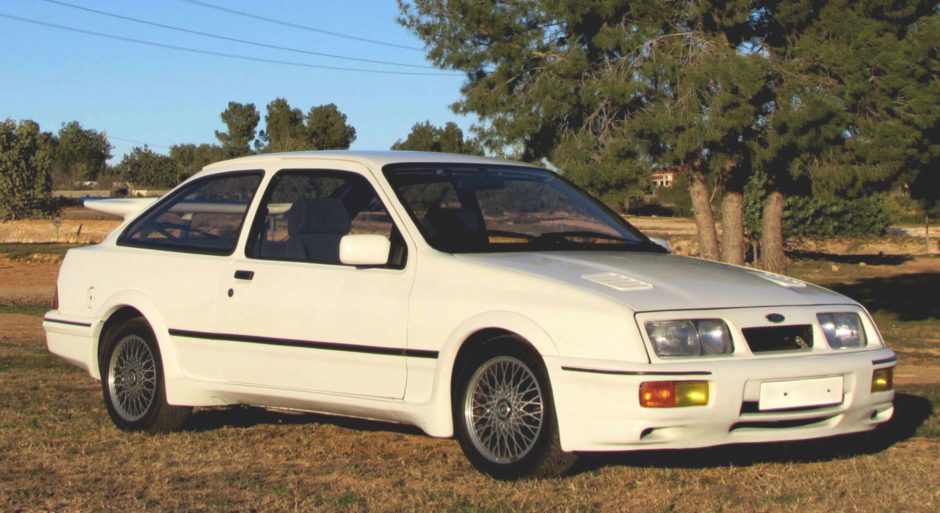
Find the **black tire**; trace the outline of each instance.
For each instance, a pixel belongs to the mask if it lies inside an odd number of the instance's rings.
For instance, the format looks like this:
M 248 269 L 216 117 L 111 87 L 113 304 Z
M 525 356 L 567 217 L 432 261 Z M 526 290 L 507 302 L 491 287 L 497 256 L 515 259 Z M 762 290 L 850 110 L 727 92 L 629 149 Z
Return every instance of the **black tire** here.
M 545 366 L 538 354 L 515 336 L 499 336 L 490 340 L 459 366 L 452 396 L 452 409 L 455 434 L 465 455 L 476 469 L 496 479 L 509 480 L 528 478 L 555 477 L 561 475 L 572 466 L 577 458 L 576 454 L 562 451 L 552 391 Z
M 126 320 L 109 329 L 103 338 L 104 347 L 99 364 L 104 402 L 113 423 L 122 430 L 158 433 L 176 430 L 190 417 L 193 408 L 169 405 L 166 401 L 165 383 L 160 352 L 149 324 L 143 319 L 138 317 Z

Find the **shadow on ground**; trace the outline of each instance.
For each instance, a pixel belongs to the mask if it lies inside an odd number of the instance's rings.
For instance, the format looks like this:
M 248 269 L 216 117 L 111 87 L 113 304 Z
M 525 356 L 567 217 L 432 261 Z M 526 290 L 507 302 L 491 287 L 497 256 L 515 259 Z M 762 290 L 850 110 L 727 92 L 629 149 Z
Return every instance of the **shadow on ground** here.
M 835 460 L 880 452 L 903 440 L 913 437 L 919 428 L 933 414 L 934 406 L 929 399 L 917 395 L 898 393 L 895 399 L 895 410 L 893 418 L 872 432 L 799 442 L 728 445 L 704 449 L 682 450 L 651 450 L 630 452 L 584 454 L 570 474 L 577 474 L 608 466 L 656 467 L 661 468 L 702 468 L 751 465 L 761 463 L 798 463 Z M 423 436 L 422 431 L 412 426 L 326 415 L 275 411 L 254 407 L 237 406 L 226 408 L 201 409 L 196 412 L 184 428 L 189 431 L 206 431 L 229 427 L 246 428 L 262 425 L 326 424 L 359 431 L 379 431 Z
M 895 410 L 893 418 L 872 432 L 798 442 L 727 445 L 713 448 L 689 450 L 654 450 L 623 453 L 597 453 L 585 455 L 571 472 L 576 474 L 607 466 L 622 466 L 672 468 L 702 468 L 736 466 L 747 466 L 760 463 L 800 463 L 835 460 L 853 457 L 858 455 L 878 453 L 901 441 L 913 437 L 918 429 L 933 413 L 933 404 L 925 397 L 899 393 L 895 399 Z
M 884 311 L 898 315 L 899 320 L 917 321 L 940 317 L 940 273 L 914 273 L 882 278 L 869 278 L 846 284 L 833 285 L 833 289 L 863 304 L 872 312 Z
M 235 406 L 222 408 L 198 409 L 183 428 L 187 431 L 208 431 L 227 427 L 248 428 L 259 425 L 271 425 L 276 424 L 289 425 L 318 423 L 362 431 L 382 431 L 409 434 L 422 434 L 421 430 L 412 426 L 386 422 L 365 420 L 347 417 L 297 412 L 292 412 L 245 406 Z
M 793 251 L 786 254 L 792 258 L 800 260 L 823 260 L 829 262 L 848 264 L 855 264 L 864 263 L 867 265 L 899 265 L 914 259 L 912 255 L 900 254 L 837 254 L 808 251 Z

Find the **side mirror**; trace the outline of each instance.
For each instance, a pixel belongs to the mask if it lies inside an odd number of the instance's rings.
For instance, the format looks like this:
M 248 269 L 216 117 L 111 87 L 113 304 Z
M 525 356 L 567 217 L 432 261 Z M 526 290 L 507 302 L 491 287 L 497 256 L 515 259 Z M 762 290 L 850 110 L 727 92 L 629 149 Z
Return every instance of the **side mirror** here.
M 671 249 L 669 243 L 666 239 L 659 238 L 655 238 L 651 237 L 650 240 L 651 241 L 656 244 L 666 249 L 666 251 L 671 253 Z
M 347 265 L 364 266 L 385 265 L 389 258 L 391 244 L 388 238 L 382 235 L 372 234 L 354 234 L 345 236 L 340 240 L 339 256 L 341 263 Z

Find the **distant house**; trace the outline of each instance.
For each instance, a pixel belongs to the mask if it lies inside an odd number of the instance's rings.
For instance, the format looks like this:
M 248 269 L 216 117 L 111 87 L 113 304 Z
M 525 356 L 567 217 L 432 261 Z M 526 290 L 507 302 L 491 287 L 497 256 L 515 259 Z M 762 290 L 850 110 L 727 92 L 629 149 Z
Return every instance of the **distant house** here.
M 676 171 L 672 169 L 660 169 L 652 172 L 651 179 L 654 186 L 658 188 L 660 187 L 671 188 L 675 179 Z

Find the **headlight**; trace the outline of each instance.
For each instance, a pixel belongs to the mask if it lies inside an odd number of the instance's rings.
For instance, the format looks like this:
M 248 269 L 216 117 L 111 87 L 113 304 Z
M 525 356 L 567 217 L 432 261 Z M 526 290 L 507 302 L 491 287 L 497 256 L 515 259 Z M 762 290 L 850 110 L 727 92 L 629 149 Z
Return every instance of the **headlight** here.
M 662 357 L 730 354 L 733 350 L 733 346 L 727 325 L 721 319 L 696 319 L 688 320 L 648 321 L 644 324 L 657 355 Z
M 830 347 L 835 349 L 861 347 L 867 345 L 865 333 L 859 316 L 855 313 L 823 313 L 817 314 L 817 318 L 827 339 Z

